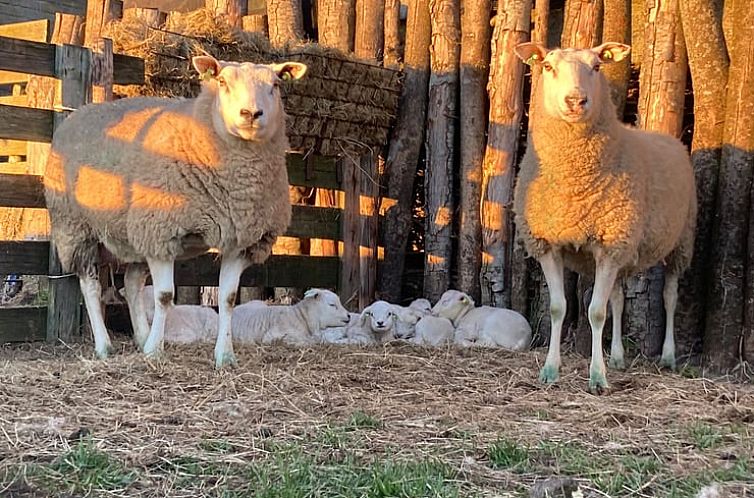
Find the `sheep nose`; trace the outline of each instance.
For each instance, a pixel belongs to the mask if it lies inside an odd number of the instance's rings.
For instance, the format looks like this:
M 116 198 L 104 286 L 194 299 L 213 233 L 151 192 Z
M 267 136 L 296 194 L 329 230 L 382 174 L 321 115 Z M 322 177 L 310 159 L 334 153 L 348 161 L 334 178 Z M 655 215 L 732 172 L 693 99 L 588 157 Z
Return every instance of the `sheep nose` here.
M 565 99 L 566 104 L 570 110 L 579 110 L 584 108 L 588 102 L 588 98 L 582 94 L 578 93 L 573 94 L 569 94 Z
M 382 326 L 384 326 L 384 322 L 382 321 L 377 321 L 377 325 L 381 327 Z
M 249 109 L 241 109 L 240 113 L 243 118 L 251 122 L 255 121 L 257 119 L 263 115 L 263 111 L 261 110 L 253 111 Z

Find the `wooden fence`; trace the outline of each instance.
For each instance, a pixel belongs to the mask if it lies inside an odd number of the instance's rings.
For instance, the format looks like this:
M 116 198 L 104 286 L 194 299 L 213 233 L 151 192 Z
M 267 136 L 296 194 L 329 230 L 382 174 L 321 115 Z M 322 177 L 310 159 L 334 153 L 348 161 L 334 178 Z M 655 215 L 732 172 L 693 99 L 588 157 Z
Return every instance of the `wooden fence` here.
M 364 234 L 365 216 L 369 225 L 377 226 L 377 213 L 363 214 L 360 190 L 349 186 L 359 165 L 347 160 L 289 154 L 287 160 L 290 185 L 345 190 L 345 209 L 294 205 L 292 222 L 286 234 L 291 237 L 339 240 L 344 242 L 342 256 L 325 257 L 273 255 L 264 265 L 252 267 L 242 275 L 241 286 L 290 287 L 321 287 L 338 289 L 344 302 L 363 301 L 366 294 L 372 294 L 377 262 L 376 241 L 371 233 Z M 15 74 L 49 76 L 61 80 L 62 96 L 61 110 L 34 109 L 6 103 L 24 104 L 22 98 L 0 102 L 0 156 L 23 155 L 24 141 L 50 143 L 57 124 L 70 112 L 91 100 L 93 51 L 79 46 L 50 44 L 0 36 L 0 74 Z M 70 339 L 81 331 L 81 302 L 76 278 L 63 275 L 56 256 L 48 241 L 16 241 L 0 240 L 0 274 L 38 275 L 49 276 L 48 303 L 45 307 L 0 307 L 0 342 Z M 0 208 L 45 208 L 41 175 L 26 175 L 21 167 L 16 171 L 0 173 Z M 181 286 L 217 286 L 220 265 L 211 254 L 194 260 L 176 263 L 175 284 Z M 144 81 L 143 63 L 140 59 L 114 54 L 112 82 L 119 85 L 138 84 Z M 14 82 L 6 79 L 0 85 Z

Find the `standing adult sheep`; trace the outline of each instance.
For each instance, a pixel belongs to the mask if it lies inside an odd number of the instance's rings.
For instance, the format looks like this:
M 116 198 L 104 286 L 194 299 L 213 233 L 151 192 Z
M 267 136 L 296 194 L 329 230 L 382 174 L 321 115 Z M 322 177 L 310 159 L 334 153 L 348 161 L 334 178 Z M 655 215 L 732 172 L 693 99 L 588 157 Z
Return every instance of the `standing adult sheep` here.
M 265 262 L 276 238 L 287 228 L 291 216 L 285 155 L 289 145 L 285 130 L 285 115 L 279 89 L 280 79 L 298 79 L 304 75 L 307 66 L 293 62 L 267 65 L 222 62 L 206 55 L 192 58 L 193 66 L 206 81 L 197 99 L 133 98 L 84 107 L 74 113 L 56 130 L 44 180 L 46 198 L 52 224 L 52 237 L 65 271 L 77 273 L 94 334 L 96 354 L 104 359 L 111 348 L 100 306 L 101 287 L 97 279 L 98 245 L 103 244 L 118 260 L 129 264 L 125 275 L 126 293 L 136 341 L 148 357 L 159 356 L 163 350 L 165 318 L 174 296 L 174 261 L 198 256 L 214 246 L 222 256 L 219 280 L 220 296 L 218 335 L 215 350 L 215 364 L 218 368 L 235 362 L 231 336 L 231 315 L 241 274 L 249 265 Z M 154 284 L 155 315 L 150 331 L 141 300 L 147 265 Z
M 564 266 L 596 277 L 588 313 L 592 336 L 592 355 L 589 380 L 590 391 L 598 392 L 608 388 L 602 348 L 602 334 L 609 298 L 613 309 L 613 335 L 611 347 L 611 366 L 623 368 L 624 354 L 621 338 L 621 320 L 624 298 L 620 278 L 663 261 L 667 270 L 664 293 L 667 320 L 662 363 L 673 367 L 675 363 L 673 323 L 679 277 L 691 260 L 696 216 L 696 202 L 694 176 L 687 151 L 679 141 L 671 136 L 628 128 L 618 121 L 606 78 L 599 72 L 601 64 L 619 62 L 628 56 L 631 47 L 617 43 L 605 43 L 592 49 L 560 49 L 549 51 L 534 42 L 516 46 L 516 53 L 525 63 L 542 65 L 542 77 L 533 97 L 535 102 L 530 140 L 523 159 L 514 197 L 514 206 L 516 226 L 529 254 L 540 262 L 550 291 L 551 337 L 547 358 L 539 379 L 547 383 L 555 382 L 559 375 L 561 330 L 566 311 L 563 277 Z

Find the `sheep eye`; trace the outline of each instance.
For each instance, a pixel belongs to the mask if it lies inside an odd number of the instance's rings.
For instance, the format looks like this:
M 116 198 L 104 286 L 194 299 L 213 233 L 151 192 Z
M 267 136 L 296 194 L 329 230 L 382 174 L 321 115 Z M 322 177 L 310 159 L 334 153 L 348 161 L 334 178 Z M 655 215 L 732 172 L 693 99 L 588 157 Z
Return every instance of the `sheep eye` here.
M 549 72 L 550 71 L 553 69 L 552 65 L 548 62 L 544 62 L 543 65 L 544 70 Z
M 600 64 L 596 64 L 593 68 L 594 73 L 595 72 L 599 72 L 600 70 L 601 65 Z
M 218 76 L 217 81 L 220 87 L 224 88 L 227 86 L 225 78 L 219 77 Z
M 330 303 L 329 306 L 334 307 L 336 307 L 336 304 L 332 303 Z

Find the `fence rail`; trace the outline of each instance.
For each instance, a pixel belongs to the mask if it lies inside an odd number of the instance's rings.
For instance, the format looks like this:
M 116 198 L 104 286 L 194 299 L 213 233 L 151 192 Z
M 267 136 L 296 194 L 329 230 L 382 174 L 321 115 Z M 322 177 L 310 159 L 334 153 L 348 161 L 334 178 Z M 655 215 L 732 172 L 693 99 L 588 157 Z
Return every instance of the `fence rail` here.
M 0 36 L 0 75 L 22 73 L 61 79 L 63 99 L 57 110 L 37 109 L 5 104 L 25 102 L 22 96 L 6 97 L 0 104 L 0 156 L 26 156 L 25 141 L 51 143 L 56 127 L 70 110 L 88 102 L 92 93 L 92 52 L 82 47 L 67 45 L 60 46 Z M 344 241 L 351 258 L 286 255 L 272 255 L 265 264 L 249 268 L 241 278 L 241 286 L 336 288 L 351 293 L 360 289 L 359 236 L 354 237 L 362 221 L 359 198 L 363 193 L 346 191 L 346 209 L 309 206 L 293 206 L 292 223 L 285 235 L 290 237 L 326 239 Z M 54 250 L 48 241 L 0 241 L 0 274 L 40 275 L 58 277 L 50 279 L 48 306 L 0 308 L 0 342 L 46 339 L 69 339 L 79 334 L 81 305 L 76 278 L 63 275 Z M 331 158 L 290 154 L 286 157 L 290 185 L 343 190 L 344 170 L 360 166 Z M 0 208 L 45 208 L 44 191 L 41 175 L 24 174 L 18 168 L 0 173 Z M 215 286 L 218 282 L 219 262 L 216 254 L 175 263 L 175 284 L 184 286 Z M 116 84 L 137 84 L 144 82 L 143 61 L 137 58 L 114 54 L 112 81 Z M 2 163 L 8 166 L 21 163 Z M 353 296 L 340 294 L 346 299 Z

